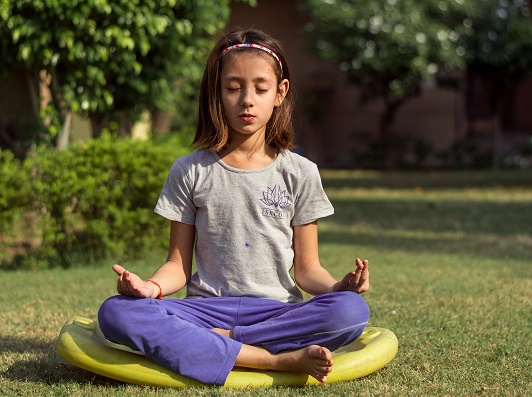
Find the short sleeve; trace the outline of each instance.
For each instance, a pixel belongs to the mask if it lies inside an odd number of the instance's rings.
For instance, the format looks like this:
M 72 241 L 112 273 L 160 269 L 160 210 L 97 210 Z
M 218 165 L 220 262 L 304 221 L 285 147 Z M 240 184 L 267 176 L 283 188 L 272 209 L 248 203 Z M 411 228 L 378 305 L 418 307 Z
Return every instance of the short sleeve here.
M 170 170 L 157 203 L 155 207 L 154 212 L 170 220 L 180 222 L 191 225 L 195 225 L 196 208 L 193 202 L 193 184 L 189 174 L 178 158 L 174 163 Z
M 307 168 L 305 175 L 302 175 L 302 180 L 299 186 L 297 199 L 295 205 L 295 209 L 294 216 L 292 220 L 292 225 L 295 226 L 307 224 L 315 221 L 321 218 L 334 214 L 334 209 L 323 188 L 320 174 L 316 165 L 312 163 L 312 166 Z

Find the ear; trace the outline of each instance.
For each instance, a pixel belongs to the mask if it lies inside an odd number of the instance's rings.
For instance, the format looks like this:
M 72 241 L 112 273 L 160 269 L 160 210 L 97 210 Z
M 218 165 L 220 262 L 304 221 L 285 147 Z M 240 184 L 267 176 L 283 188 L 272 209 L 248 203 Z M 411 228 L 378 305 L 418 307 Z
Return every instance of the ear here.
M 289 83 L 288 79 L 283 79 L 280 83 L 278 89 L 277 95 L 274 106 L 279 107 L 282 103 L 288 92 L 289 88 Z

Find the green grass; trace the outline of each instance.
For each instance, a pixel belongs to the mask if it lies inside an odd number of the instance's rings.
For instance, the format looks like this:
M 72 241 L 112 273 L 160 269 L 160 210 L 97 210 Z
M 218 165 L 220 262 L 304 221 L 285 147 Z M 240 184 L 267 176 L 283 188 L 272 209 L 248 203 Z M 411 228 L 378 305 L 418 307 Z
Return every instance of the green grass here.
M 99 304 L 114 291 L 115 279 L 109 265 L 37 272 L 0 272 L 0 396 L 291 396 L 524 396 L 532 390 L 532 281 L 532 172 L 384 173 L 344 171 L 323 171 L 325 187 L 336 209 L 335 215 L 320 222 L 320 249 L 323 264 L 338 278 L 350 268 L 356 256 L 369 258 L 372 286 L 365 296 L 372 312 L 371 325 L 389 328 L 395 332 L 400 344 L 397 356 L 386 368 L 362 379 L 319 387 L 224 390 L 210 387 L 176 390 L 161 389 L 122 384 L 84 371 L 64 362 L 56 353 L 55 340 L 64 321 L 75 314 L 95 318 Z M 155 253 L 148 260 L 126 264 L 129 268 L 146 277 L 164 258 L 166 253 Z

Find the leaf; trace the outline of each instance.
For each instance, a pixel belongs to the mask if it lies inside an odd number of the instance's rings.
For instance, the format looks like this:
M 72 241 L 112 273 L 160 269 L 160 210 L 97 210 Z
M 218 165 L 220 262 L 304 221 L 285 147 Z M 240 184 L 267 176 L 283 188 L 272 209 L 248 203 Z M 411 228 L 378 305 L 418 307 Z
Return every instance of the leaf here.
M 21 45 L 19 49 L 19 54 L 20 58 L 24 61 L 28 61 L 32 53 L 32 50 L 29 44 L 24 43 L 24 44 Z

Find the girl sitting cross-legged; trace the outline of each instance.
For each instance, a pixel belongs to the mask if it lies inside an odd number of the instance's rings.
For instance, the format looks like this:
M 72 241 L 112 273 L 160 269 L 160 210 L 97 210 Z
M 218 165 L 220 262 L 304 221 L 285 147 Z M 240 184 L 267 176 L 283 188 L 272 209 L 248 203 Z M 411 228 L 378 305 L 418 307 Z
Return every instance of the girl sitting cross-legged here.
M 318 219 L 331 215 L 333 208 L 324 191 L 316 164 L 290 151 L 295 145 L 291 119 L 293 107 L 288 66 L 279 43 L 268 35 L 258 30 L 237 28 L 220 39 L 208 58 L 200 90 L 199 116 L 194 143 L 199 150 L 174 161 L 154 211 L 171 221 L 168 259 L 149 279 L 145 280 L 115 264 L 112 269 L 118 274 L 118 295 L 107 299 L 100 308 L 98 317 L 101 330 L 108 339 L 140 351 L 148 358 L 180 374 L 208 384 L 223 385 L 234 366 L 305 373 L 324 383 L 334 364 L 331 351 L 354 341 L 360 336 L 368 322 L 369 310 L 360 294 L 369 288 L 368 260 L 356 259 L 354 269 L 338 282 L 321 264 L 318 253 Z M 161 298 L 186 288 L 186 299 Z M 315 296 L 304 302 L 301 290 Z M 198 270 L 192 275 L 193 252 Z

